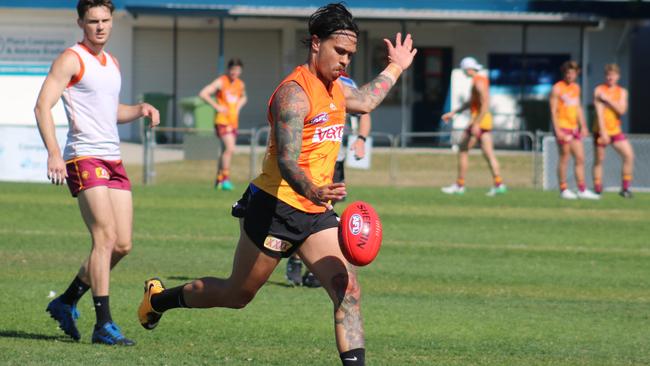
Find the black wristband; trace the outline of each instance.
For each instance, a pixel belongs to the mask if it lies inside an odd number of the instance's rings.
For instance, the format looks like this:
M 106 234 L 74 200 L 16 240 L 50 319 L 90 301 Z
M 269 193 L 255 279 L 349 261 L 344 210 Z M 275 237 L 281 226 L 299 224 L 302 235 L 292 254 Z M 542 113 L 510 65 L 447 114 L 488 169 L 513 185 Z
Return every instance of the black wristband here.
M 366 142 L 367 138 L 367 137 L 360 135 L 358 135 L 357 138 L 358 139 L 363 141 Z

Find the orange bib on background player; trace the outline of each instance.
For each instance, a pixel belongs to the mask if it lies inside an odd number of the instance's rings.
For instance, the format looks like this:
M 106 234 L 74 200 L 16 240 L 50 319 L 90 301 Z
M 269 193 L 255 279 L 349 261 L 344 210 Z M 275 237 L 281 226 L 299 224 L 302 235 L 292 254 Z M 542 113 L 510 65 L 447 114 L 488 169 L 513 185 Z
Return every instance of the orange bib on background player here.
M 622 132 L 620 116 L 610 107 L 608 105 L 604 104 L 603 116 L 606 133 L 611 136 L 620 134 Z M 618 85 L 610 87 L 606 84 L 601 84 L 595 89 L 595 94 L 604 94 L 611 100 L 620 101 L 622 94 L 622 88 Z M 599 124 L 595 122 L 593 129 L 594 132 L 599 133 Z
M 578 128 L 578 108 L 580 104 L 580 88 L 577 83 L 567 84 L 563 79 L 554 85 L 553 88 L 558 98 L 556 109 L 556 117 L 560 128 L 570 129 L 572 130 Z
M 332 82 L 329 90 L 306 66 L 298 66 L 293 72 L 282 81 L 271 97 L 268 104 L 268 117 L 271 128 L 271 136 L 263 164 L 262 173 L 251 182 L 256 186 L 293 207 L 302 211 L 312 213 L 325 212 L 325 207 L 319 206 L 294 191 L 282 177 L 277 163 L 277 148 L 274 138 L 274 123 L 270 110 L 275 94 L 282 85 L 289 82 L 295 82 L 302 88 L 308 97 L 310 105 L 310 111 L 304 120 L 301 151 L 298 160 L 298 165 L 306 174 L 308 179 L 312 181 L 315 186 L 321 186 L 332 183 L 332 179 L 336 160 L 343 136 L 345 119 L 345 99 L 340 83 Z
M 480 97 L 477 91 L 475 86 L 479 84 L 485 84 L 485 90 L 489 90 L 489 81 L 487 77 L 483 75 L 477 74 L 472 78 L 473 87 L 472 87 L 470 103 L 470 112 L 473 119 L 476 116 L 480 113 L 481 103 Z M 493 126 L 492 125 L 492 114 L 488 111 L 479 123 L 479 128 L 486 130 L 491 130 Z
M 243 80 L 239 79 L 231 81 L 227 75 L 223 75 L 219 77 L 221 85 L 215 96 L 217 104 L 228 107 L 228 113 L 221 113 L 217 112 L 215 116 L 215 123 L 221 125 L 227 125 L 233 128 L 238 128 L 238 114 L 237 105 L 243 95 L 244 85 Z

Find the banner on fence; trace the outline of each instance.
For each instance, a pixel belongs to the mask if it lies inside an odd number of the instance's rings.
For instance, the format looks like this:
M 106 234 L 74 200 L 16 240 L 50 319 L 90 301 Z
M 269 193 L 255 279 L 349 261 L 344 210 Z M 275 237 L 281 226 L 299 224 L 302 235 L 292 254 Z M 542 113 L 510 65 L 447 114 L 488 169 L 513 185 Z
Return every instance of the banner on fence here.
M 0 126 L 0 158 L 0 181 L 29 182 L 48 182 L 47 175 L 47 152 L 41 139 L 37 128 L 25 126 Z M 66 139 L 67 127 L 56 128 L 56 135 L 59 146 L 63 147 Z
M 356 159 L 354 151 L 350 149 L 354 144 L 357 138 L 356 136 L 348 136 L 348 140 L 347 147 L 341 145 L 341 148 L 347 148 L 346 156 L 346 160 L 345 165 L 350 168 L 357 169 L 363 169 L 367 170 L 371 168 L 372 146 L 372 137 L 367 137 L 365 144 L 365 156 L 361 159 Z

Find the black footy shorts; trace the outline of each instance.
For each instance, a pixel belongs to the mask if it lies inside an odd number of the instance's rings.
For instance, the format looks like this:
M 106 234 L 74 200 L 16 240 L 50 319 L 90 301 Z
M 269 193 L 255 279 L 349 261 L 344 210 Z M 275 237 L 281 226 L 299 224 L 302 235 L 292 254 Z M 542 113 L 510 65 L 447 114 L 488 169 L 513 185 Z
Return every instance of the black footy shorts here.
M 336 183 L 344 182 L 345 180 L 344 167 L 345 160 L 341 161 L 336 161 L 335 166 L 333 178 L 333 182 Z
M 244 219 L 244 230 L 258 248 L 267 255 L 278 258 L 287 258 L 293 255 L 310 235 L 326 229 L 338 227 L 338 215 L 332 210 L 328 210 L 322 213 L 306 213 L 291 206 L 255 186 L 251 183 L 239 201 L 234 204 L 232 210 L 232 216 Z

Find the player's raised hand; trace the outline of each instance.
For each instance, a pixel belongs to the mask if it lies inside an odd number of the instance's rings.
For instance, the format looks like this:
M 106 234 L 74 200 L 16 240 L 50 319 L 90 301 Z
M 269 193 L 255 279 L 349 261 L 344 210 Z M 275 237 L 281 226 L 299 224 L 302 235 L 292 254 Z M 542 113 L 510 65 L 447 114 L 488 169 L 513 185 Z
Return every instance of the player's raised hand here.
M 160 124 L 160 116 L 159 112 L 156 108 L 151 105 L 147 103 L 142 103 L 141 106 L 141 115 L 150 119 L 150 122 L 149 127 L 152 128 Z
M 49 156 L 47 162 L 47 176 L 52 184 L 59 185 L 63 184 L 67 176 L 67 172 L 65 162 L 61 156 Z
M 407 34 L 403 42 L 402 41 L 402 34 L 398 32 L 395 39 L 395 44 L 394 47 L 390 40 L 384 39 L 386 44 L 388 52 L 388 56 L 389 62 L 394 63 L 400 67 L 403 70 L 407 69 L 412 63 L 413 59 L 418 50 L 413 48 L 413 41 L 410 34 Z

